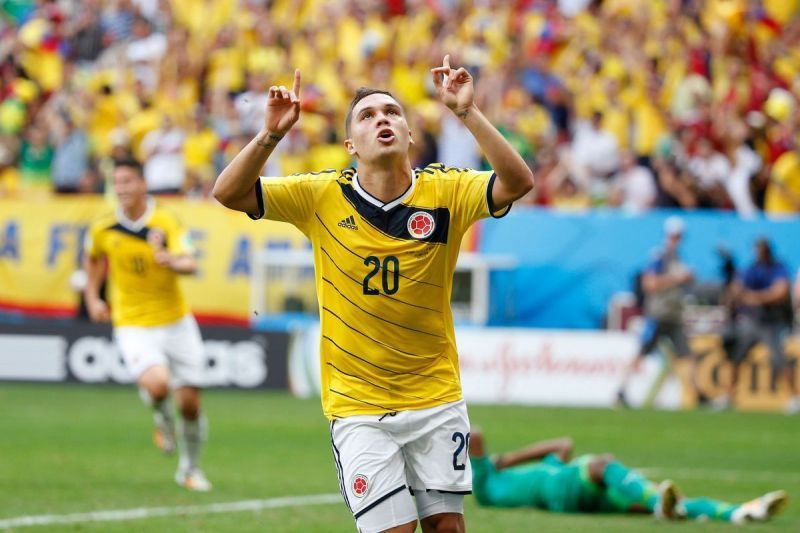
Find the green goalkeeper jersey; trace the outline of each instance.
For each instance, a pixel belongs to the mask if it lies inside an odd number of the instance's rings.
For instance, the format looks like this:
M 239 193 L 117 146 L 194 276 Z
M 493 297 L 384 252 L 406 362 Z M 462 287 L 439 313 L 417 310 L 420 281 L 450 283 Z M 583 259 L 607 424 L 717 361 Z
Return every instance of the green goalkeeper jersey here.
M 517 466 L 501 470 L 497 470 L 488 457 L 471 458 L 473 473 L 473 492 L 481 505 L 496 507 L 533 507 L 555 512 L 602 511 L 607 504 L 602 496 L 602 490 L 589 479 L 588 470 L 588 463 L 592 456 L 587 455 L 579 457 L 569 463 L 564 463 L 556 455 L 552 454 L 547 456 L 540 462 Z

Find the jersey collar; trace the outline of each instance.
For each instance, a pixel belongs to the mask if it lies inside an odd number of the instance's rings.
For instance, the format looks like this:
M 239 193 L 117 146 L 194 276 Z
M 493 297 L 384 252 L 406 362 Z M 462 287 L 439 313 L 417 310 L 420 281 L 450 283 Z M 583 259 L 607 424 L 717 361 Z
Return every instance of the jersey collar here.
M 365 201 L 385 211 L 388 211 L 398 205 L 411 196 L 414 190 L 417 178 L 417 174 L 415 170 L 412 170 L 411 175 L 411 182 L 409 186 L 403 194 L 397 198 L 387 203 L 385 203 L 371 195 L 360 186 L 357 171 L 353 176 L 353 188 Z
M 154 198 L 149 196 L 147 200 L 146 208 L 143 214 L 138 219 L 134 220 L 129 219 L 124 213 L 121 207 L 117 207 L 117 219 L 120 224 L 127 229 L 137 232 L 143 229 L 152 215 L 155 208 L 155 202 Z

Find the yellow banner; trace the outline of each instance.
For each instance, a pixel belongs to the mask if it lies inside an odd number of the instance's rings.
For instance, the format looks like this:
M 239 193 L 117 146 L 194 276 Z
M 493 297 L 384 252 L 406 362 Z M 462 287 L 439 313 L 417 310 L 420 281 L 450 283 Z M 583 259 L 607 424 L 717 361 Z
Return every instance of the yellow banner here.
M 70 286 L 70 277 L 80 266 L 82 258 L 82 245 L 88 226 L 96 216 L 110 208 L 103 198 L 95 196 L 50 197 L 41 201 L 0 199 L 0 308 L 41 314 L 66 316 L 74 313 L 79 299 L 78 295 Z M 210 201 L 196 201 L 175 198 L 158 200 L 176 213 L 191 234 L 198 252 L 199 270 L 198 275 L 182 280 L 192 311 L 202 318 L 240 321 L 249 320 L 250 276 L 254 254 L 261 249 L 303 248 L 307 246 L 307 239 L 291 225 L 268 221 L 251 221 L 245 215 L 228 210 Z
M 749 351 L 745 360 L 740 366 L 736 392 L 736 409 L 758 411 L 780 411 L 786 406 L 792 395 L 784 376 L 775 372 L 771 364 L 769 349 L 765 344 L 759 343 Z M 718 335 L 701 335 L 691 338 L 692 351 L 698 359 L 696 378 L 697 387 L 709 397 L 713 398 L 728 392 L 732 371 L 731 365 L 727 359 L 722 338 Z M 784 341 L 783 347 L 786 357 L 800 361 L 800 337 L 792 336 Z M 687 371 L 678 371 L 682 381 L 685 407 L 693 407 L 696 402 Z M 795 379 L 800 384 L 800 365 L 795 365 L 794 370 Z

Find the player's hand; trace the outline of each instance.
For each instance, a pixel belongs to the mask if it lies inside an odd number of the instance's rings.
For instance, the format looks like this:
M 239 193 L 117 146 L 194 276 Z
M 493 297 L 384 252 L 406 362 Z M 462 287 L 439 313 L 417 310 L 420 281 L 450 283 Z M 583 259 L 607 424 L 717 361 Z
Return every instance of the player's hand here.
M 110 311 L 108 305 L 102 299 L 91 299 L 86 301 L 87 310 L 90 318 L 93 322 L 110 322 Z
M 170 268 L 172 267 L 173 255 L 163 247 L 158 249 L 154 253 L 154 259 L 157 264 L 163 267 Z
M 274 86 L 270 87 L 267 100 L 265 126 L 267 131 L 277 135 L 282 136 L 297 122 L 300 112 L 300 96 L 301 77 L 299 69 L 295 70 L 293 86 L 291 91 L 287 90 L 285 86 Z
M 445 55 L 442 66 L 431 69 L 434 85 L 439 96 L 443 103 L 460 117 L 466 116 L 463 114 L 474 104 L 474 89 L 473 78 L 465 68 L 461 68 L 455 69 L 450 66 L 450 55 Z

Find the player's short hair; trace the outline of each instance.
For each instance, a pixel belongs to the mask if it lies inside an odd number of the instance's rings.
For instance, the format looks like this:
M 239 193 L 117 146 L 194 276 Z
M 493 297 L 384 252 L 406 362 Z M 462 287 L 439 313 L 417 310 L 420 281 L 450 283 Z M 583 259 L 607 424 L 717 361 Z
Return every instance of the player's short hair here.
M 351 133 L 351 128 L 350 126 L 354 107 L 363 99 L 368 96 L 375 94 L 383 94 L 388 96 L 397 101 L 397 98 L 389 91 L 379 89 L 366 87 L 359 87 L 356 91 L 356 93 L 351 102 L 348 109 L 345 120 L 345 130 L 347 138 L 349 138 Z
M 114 161 L 114 169 L 123 167 L 132 168 L 136 172 L 139 177 L 143 177 L 143 166 L 139 161 L 132 157 L 125 157 Z

